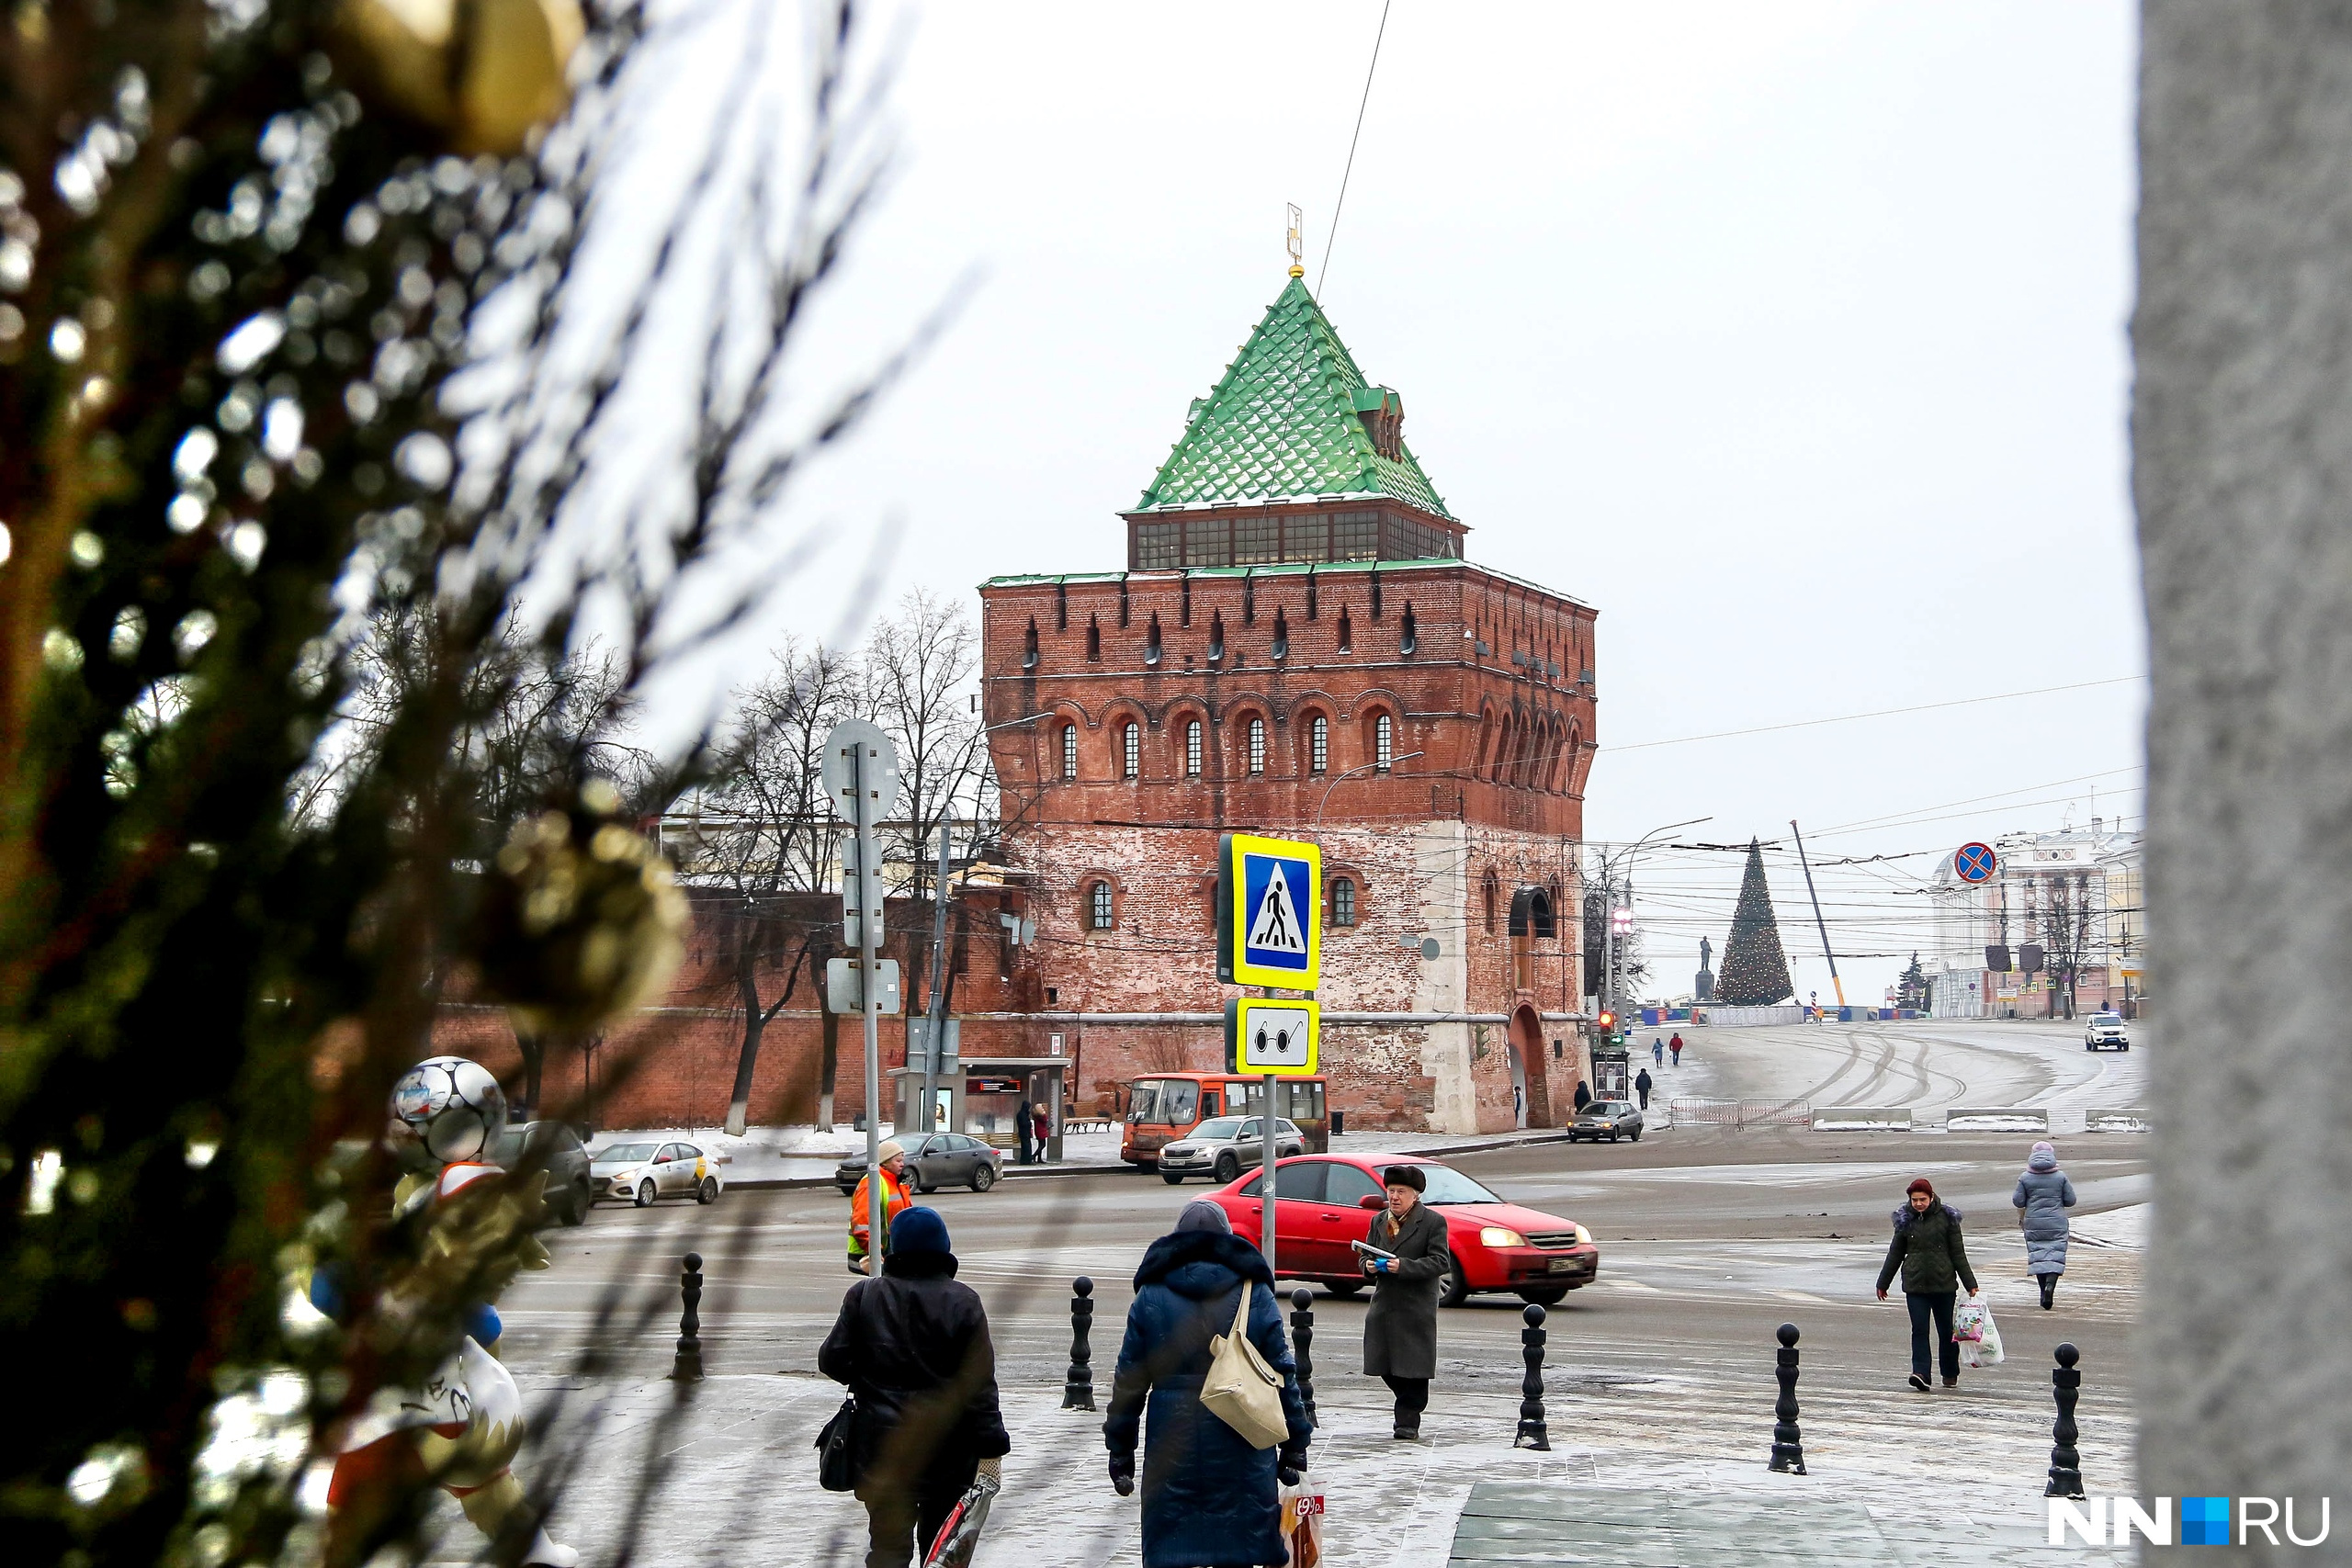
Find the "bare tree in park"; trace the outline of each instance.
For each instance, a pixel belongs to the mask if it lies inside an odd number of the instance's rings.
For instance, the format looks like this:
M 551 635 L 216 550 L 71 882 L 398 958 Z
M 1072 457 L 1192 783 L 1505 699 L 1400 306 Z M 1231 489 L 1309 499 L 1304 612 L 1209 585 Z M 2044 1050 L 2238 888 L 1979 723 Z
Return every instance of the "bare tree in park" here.
M 861 672 L 854 660 L 821 647 L 786 639 L 763 679 L 739 694 L 733 731 L 714 766 L 712 780 L 681 807 L 683 869 L 691 882 L 724 894 L 723 901 L 705 900 L 719 946 L 711 983 L 730 993 L 743 1030 L 725 1130 L 740 1136 L 748 1125 L 752 1081 L 764 1030 L 797 991 L 805 974 L 815 989 L 823 960 L 831 953 L 839 909 L 811 913 L 808 897 L 838 885 L 842 824 L 827 797 L 821 780 L 824 743 L 831 728 L 857 712 Z M 827 1051 L 817 1087 L 818 1119 L 831 1125 L 834 1063 Z

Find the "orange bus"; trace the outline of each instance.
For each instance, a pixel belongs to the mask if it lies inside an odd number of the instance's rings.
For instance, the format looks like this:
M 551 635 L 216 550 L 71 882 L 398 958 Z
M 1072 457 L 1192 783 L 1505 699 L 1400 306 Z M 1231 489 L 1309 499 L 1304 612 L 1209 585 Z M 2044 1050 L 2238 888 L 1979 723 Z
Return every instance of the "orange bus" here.
M 1142 1076 L 1126 1086 L 1128 1106 L 1122 1136 L 1121 1158 L 1146 1172 L 1157 1168 L 1159 1148 L 1185 1135 L 1205 1120 L 1223 1115 L 1261 1113 L 1265 1086 L 1261 1077 L 1229 1074 L 1184 1072 Z M 1294 1122 L 1305 1135 L 1310 1152 L 1328 1153 L 1329 1132 L 1325 1077 L 1277 1078 L 1274 1113 Z

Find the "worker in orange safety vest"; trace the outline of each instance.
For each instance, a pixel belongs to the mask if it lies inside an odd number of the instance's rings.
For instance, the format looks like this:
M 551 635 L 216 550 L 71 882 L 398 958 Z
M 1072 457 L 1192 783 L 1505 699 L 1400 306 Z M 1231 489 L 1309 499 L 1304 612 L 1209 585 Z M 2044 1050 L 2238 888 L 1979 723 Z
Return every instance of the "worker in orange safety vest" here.
M 903 1146 L 895 1140 L 882 1143 L 878 1150 L 884 1214 L 883 1253 L 888 1254 L 889 1226 L 899 1213 L 912 1206 L 905 1182 L 906 1156 Z M 871 1214 L 869 1183 L 874 1178 L 871 1174 L 859 1181 L 851 1201 L 851 1214 L 847 1238 L 848 1271 L 863 1276 L 875 1271 L 868 1269 L 868 1226 Z

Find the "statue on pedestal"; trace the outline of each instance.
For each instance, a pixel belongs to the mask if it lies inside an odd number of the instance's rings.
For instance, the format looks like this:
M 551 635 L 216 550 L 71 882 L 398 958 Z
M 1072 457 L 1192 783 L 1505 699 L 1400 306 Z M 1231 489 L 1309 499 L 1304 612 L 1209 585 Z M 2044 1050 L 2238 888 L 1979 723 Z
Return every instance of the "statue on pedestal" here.
M 1701 964 L 1694 980 L 1694 1001 L 1699 1004 L 1712 1003 L 1714 982 L 1712 961 L 1712 944 L 1709 939 L 1702 937 L 1701 944 Z

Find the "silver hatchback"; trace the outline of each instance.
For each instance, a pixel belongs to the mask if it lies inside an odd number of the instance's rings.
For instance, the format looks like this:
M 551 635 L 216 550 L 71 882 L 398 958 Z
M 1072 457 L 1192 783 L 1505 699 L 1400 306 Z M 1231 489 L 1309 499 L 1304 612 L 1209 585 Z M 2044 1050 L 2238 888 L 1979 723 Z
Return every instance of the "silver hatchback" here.
M 1158 1169 L 1168 1184 L 1180 1184 L 1189 1176 L 1205 1176 L 1221 1184 L 1234 1180 L 1242 1170 L 1260 1164 L 1263 1153 L 1263 1123 L 1260 1118 L 1227 1116 L 1206 1120 L 1179 1139 L 1162 1146 L 1158 1155 Z M 1305 1134 L 1290 1121 L 1276 1118 L 1277 1159 L 1306 1153 Z

